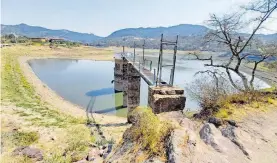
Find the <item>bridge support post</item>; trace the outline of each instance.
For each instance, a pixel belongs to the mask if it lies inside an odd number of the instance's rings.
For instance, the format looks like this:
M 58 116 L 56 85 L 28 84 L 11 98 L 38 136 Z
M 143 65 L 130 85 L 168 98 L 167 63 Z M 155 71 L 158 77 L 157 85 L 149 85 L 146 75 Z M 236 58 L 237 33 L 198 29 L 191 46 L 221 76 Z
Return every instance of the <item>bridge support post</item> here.
M 157 87 L 153 86 L 149 86 L 148 100 L 148 104 L 152 109 L 152 111 L 156 114 L 164 112 L 168 112 L 173 111 L 183 110 L 185 107 L 186 98 L 184 95 L 184 89 L 178 88 L 179 87 L 160 86 Z
M 128 62 L 124 57 L 123 59 L 122 72 L 123 74 L 122 79 L 123 95 L 123 106 L 126 107 L 128 106 Z
M 119 58 L 115 58 L 114 78 L 114 85 L 115 93 L 120 92 L 124 93 L 123 94 L 123 103 L 122 107 L 127 107 L 127 86 L 128 82 L 127 73 L 127 67 L 128 61 L 121 57 L 117 57 Z
M 127 118 L 129 123 L 132 122 L 131 117 L 129 116 L 132 111 L 138 106 L 140 105 L 140 82 L 141 78 L 139 73 L 134 67 L 132 64 L 133 63 L 128 63 L 128 85 L 127 90 L 128 88 L 127 94 L 128 98 L 127 102 L 128 112 Z

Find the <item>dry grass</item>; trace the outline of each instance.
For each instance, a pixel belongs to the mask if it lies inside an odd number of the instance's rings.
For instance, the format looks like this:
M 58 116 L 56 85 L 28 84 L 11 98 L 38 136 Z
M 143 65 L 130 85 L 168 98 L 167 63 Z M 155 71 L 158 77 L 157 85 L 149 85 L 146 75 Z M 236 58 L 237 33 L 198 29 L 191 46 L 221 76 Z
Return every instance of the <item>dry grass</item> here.
M 136 121 L 138 122 L 132 126 L 129 130 L 130 135 L 129 135 L 132 140 L 139 144 L 141 149 L 142 149 L 151 156 L 152 155 L 163 156 L 165 155 L 164 144 L 165 139 L 169 136 L 170 132 L 173 128 L 172 127 L 169 123 L 162 121 L 154 114 L 150 108 L 138 107 L 131 113 L 135 116 Z
M 70 48 L 60 47 L 52 49 L 47 46 L 38 45 L 34 46 L 16 45 L 16 46 L 1 48 L 1 93 L 2 108 L 1 115 L 1 125 L 2 145 L 1 162 L 16 162 L 33 162 L 29 159 L 21 156 L 12 156 L 12 152 L 16 147 L 24 145 L 33 146 L 42 150 L 44 154 L 44 162 L 51 162 L 59 163 L 76 161 L 84 157 L 88 151 L 89 144 L 95 141 L 94 135 L 91 135 L 90 129 L 85 126 L 85 119 L 81 118 L 77 118 L 65 113 L 59 111 L 59 109 L 41 99 L 32 84 L 29 83 L 24 74 L 18 62 L 18 57 L 23 56 L 52 58 L 59 57 L 86 58 L 92 59 L 96 58 L 102 60 L 108 60 L 112 59 L 112 51 L 88 47 L 78 47 Z
M 219 118 L 228 119 L 240 120 L 244 117 L 247 116 L 248 113 L 253 112 L 265 112 L 270 110 L 270 108 L 277 108 L 277 96 L 270 92 L 256 91 L 254 92 L 246 93 L 242 93 L 231 95 L 226 98 L 222 99 L 219 100 L 219 104 L 220 108 L 218 112 L 215 113 L 215 116 Z

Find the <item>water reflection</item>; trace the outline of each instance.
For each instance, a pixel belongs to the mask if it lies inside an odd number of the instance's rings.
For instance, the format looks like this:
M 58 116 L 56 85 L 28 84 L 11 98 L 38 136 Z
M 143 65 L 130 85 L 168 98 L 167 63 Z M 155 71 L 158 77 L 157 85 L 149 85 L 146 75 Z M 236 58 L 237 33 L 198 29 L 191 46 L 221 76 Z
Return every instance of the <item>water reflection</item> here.
M 114 62 L 110 61 L 75 60 L 67 59 L 41 59 L 37 60 L 32 60 L 28 62 L 37 76 L 54 91 L 65 99 L 86 109 L 88 113 L 96 112 L 106 114 L 111 114 L 119 116 L 127 116 L 127 109 L 123 107 L 123 95 L 122 90 L 115 89 L 114 76 L 114 70 L 115 66 Z M 183 60 L 181 56 L 177 56 L 177 60 L 174 85 L 177 85 L 184 88 L 195 79 L 194 74 L 198 71 L 206 69 L 201 61 Z M 141 78 L 140 99 L 140 105 L 147 105 L 148 95 L 148 85 Z M 198 107 L 196 102 L 194 101 L 185 93 L 186 99 L 186 108 L 194 109 Z M 163 68 L 163 80 L 169 81 L 170 75 L 170 68 Z M 147 60 L 152 60 L 152 65 L 153 69 L 157 67 L 157 56 L 153 57 L 152 55 L 146 55 Z M 164 64 L 170 64 L 171 59 L 171 55 L 165 55 Z M 261 81 L 257 80 L 261 87 L 269 86 Z
M 112 114 L 125 117 L 127 114 L 127 109 L 122 107 L 123 103 L 122 92 L 118 91 L 114 91 L 114 83 L 110 82 L 114 80 L 114 62 L 110 61 L 101 61 L 81 60 L 59 59 L 41 59 L 37 60 L 32 60 L 28 62 L 37 76 L 54 91 L 65 99 L 80 106 L 88 111 L 89 113 L 94 112 L 108 114 Z M 146 96 L 148 91 L 146 83 L 142 81 L 142 86 L 147 89 L 141 90 L 142 98 Z M 99 89 L 97 98 L 95 100 L 92 96 L 92 90 L 95 94 Z M 147 99 L 141 101 L 141 105 L 147 105 Z M 101 94 L 101 92 L 105 92 L 106 90 L 106 94 Z

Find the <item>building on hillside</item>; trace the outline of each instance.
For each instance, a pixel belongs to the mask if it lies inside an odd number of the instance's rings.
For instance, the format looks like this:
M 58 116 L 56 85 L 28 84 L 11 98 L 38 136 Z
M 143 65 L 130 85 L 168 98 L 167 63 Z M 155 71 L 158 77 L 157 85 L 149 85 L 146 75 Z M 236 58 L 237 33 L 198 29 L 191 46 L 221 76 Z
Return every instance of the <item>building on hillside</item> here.
M 49 42 L 51 43 L 56 42 L 60 42 L 65 40 L 61 38 L 49 38 Z
M 30 38 L 32 42 L 45 42 L 49 39 L 45 38 L 41 37 L 42 38 L 38 37 L 34 37 L 36 38 Z

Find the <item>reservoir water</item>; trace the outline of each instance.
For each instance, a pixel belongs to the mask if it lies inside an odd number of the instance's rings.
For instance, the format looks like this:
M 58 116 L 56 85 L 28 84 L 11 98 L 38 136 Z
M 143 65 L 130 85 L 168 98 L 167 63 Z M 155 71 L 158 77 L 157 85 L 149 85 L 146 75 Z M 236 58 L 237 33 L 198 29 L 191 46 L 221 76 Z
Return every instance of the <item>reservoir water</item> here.
M 37 76 L 54 91 L 65 99 L 86 109 L 92 103 L 92 97 L 89 92 L 103 89 L 112 90 L 114 86 L 112 82 L 114 79 L 114 62 L 110 61 L 77 60 L 69 59 L 40 59 L 36 60 L 30 60 L 29 64 Z M 195 74 L 197 71 L 204 70 L 203 62 L 192 60 L 183 60 L 181 57 L 177 58 L 174 84 L 179 86 L 184 87 L 190 83 L 195 79 Z M 117 107 L 122 105 L 122 93 L 116 93 L 112 92 L 108 94 L 97 96 L 93 105 L 93 111 L 106 114 L 111 114 L 119 116 L 126 116 L 127 112 L 127 108 L 120 109 L 116 109 Z M 147 105 L 148 95 L 148 87 L 142 78 L 141 81 L 140 103 L 145 106 Z M 190 108 L 192 110 L 198 109 L 197 103 L 185 94 L 187 98 L 186 104 L 186 108 Z M 167 81 L 169 80 L 170 72 L 170 68 L 165 68 L 163 72 L 163 78 Z M 146 59 L 153 60 L 153 68 L 156 68 L 157 63 L 155 62 L 157 58 L 148 55 Z M 165 64 L 170 63 L 171 57 L 165 57 L 164 61 Z M 268 87 L 267 84 L 257 80 L 261 87 Z

